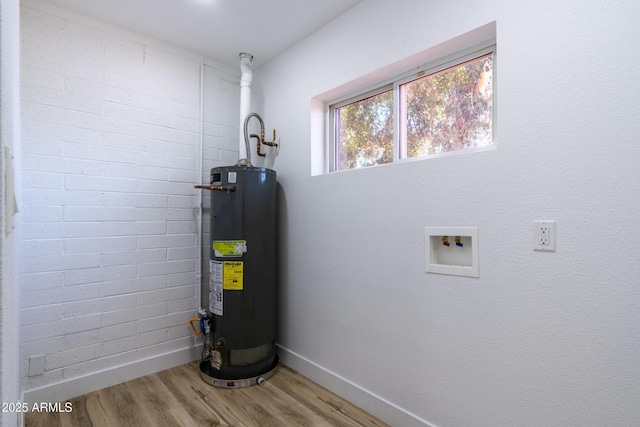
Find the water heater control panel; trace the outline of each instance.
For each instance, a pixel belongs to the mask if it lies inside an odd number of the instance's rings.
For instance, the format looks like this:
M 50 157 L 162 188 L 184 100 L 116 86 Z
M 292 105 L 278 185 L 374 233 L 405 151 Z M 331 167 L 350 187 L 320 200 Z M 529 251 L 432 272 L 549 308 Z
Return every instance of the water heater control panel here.
M 211 174 L 210 183 L 212 185 L 221 185 L 223 184 L 222 179 L 222 173 L 218 172 L 216 172 Z M 237 182 L 237 173 L 234 171 L 229 171 L 227 174 L 227 182 L 224 184 L 233 184 Z

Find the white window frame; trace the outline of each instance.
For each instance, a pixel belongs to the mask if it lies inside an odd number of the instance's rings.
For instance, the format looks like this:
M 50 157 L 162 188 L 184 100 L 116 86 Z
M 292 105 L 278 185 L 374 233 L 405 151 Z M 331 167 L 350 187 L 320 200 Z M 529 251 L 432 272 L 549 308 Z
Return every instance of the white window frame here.
M 334 103 L 328 104 L 329 112 L 329 141 L 329 158 L 331 163 L 329 168 L 330 172 L 350 169 L 338 169 L 339 156 L 338 139 L 338 127 L 336 121 L 336 110 L 342 107 L 388 91 L 393 89 L 394 105 L 394 117 L 396 113 L 396 95 L 395 90 L 397 90 L 392 83 L 388 83 L 370 90 L 362 92 L 357 95 L 351 96 Z M 396 143 L 395 138 L 396 132 L 395 128 L 396 124 L 394 118 L 394 151 L 395 151 Z M 396 155 L 395 153 L 393 157 L 395 162 Z
M 338 139 L 336 121 L 336 109 L 362 100 L 389 90 L 393 90 L 393 100 L 394 128 L 393 139 L 394 143 L 392 164 L 471 152 L 494 148 L 496 147 L 497 89 L 496 81 L 497 59 L 496 39 L 492 38 L 480 44 L 434 61 L 381 82 L 380 83 L 332 100 L 326 103 L 327 130 L 328 162 L 328 171 L 332 172 L 352 170 L 354 169 L 338 169 L 339 156 Z M 401 117 L 401 111 L 400 86 L 404 84 L 464 63 L 470 60 L 489 54 L 493 55 L 492 78 L 492 144 L 485 147 L 476 147 L 436 154 L 412 157 L 406 157 L 406 137 L 401 139 L 401 133 L 406 133 L 406 126 L 401 126 L 406 117 Z

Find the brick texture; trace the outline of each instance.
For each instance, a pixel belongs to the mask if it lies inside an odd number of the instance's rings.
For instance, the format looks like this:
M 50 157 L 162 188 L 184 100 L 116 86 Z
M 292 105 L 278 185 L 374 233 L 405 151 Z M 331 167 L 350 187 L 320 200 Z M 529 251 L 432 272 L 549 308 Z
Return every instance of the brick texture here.
M 229 164 L 229 159 L 237 158 L 238 76 L 208 65 L 204 66 L 204 109 L 200 108 L 200 55 L 150 41 L 146 38 L 57 8 L 53 11 L 22 5 L 22 65 L 23 185 L 24 229 L 22 245 L 22 328 L 23 388 L 27 390 L 192 346 L 188 321 L 200 304 L 198 277 L 198 251 L 203 255 L 202 265 L 208 269 L 208 243 L 201 246 L 198 231 L 200 195 L 193 187 L 203 166 L 202 181 L 207 182 L 210 167 Z M 27 377 L 28 358 L 45 353 L 45 374 Z M 205 243 L 207 239 L 208 197 L 204 196 Z M 204 149 L 200 150 L 200 128 L 204 129 Z M 207 287 L 206 269 L 201 282 Z

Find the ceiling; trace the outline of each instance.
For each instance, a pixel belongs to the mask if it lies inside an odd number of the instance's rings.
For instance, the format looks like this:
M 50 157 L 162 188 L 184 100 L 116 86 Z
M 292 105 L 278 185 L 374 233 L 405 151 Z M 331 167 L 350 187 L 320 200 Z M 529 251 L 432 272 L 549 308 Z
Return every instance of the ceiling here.
M 213 58 L 223 63 L 237 66 L 239 52 L 247 52 L 254 55 L 253 68 L 257 68 L 288 48 L 317 30 L 363 0 L 107 0 L 48 0 L 49 2 L 77 12 Z

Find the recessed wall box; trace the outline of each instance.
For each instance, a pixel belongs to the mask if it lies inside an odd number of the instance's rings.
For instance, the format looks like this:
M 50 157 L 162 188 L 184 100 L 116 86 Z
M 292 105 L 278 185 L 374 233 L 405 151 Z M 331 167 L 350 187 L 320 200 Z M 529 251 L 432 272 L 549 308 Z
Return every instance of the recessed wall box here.
M 478 250 L 478 227 L 425 227 L 425 271 L 429 273 L 433 273 L 473 277 L 479 277 Z

